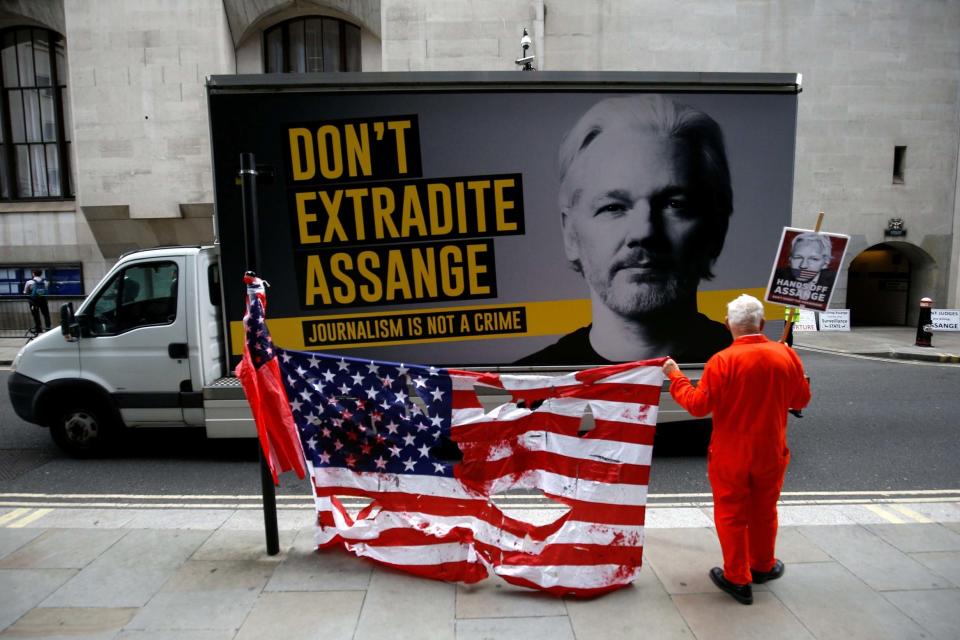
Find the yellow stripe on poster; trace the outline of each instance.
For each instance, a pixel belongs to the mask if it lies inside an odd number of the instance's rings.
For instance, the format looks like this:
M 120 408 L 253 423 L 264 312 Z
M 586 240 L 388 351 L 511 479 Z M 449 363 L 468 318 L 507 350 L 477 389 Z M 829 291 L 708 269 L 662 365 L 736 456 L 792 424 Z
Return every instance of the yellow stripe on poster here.
M 589 299 L 579 299 L 427 308 L 392 312 L 370 312 L 269 319 L 268 323 L 274 342 L 286 348 L 298 350 L 323 350 L 390 345 L 436 343 L 471 340 L 564 335 L 591 323 L 591 305 Z M 702 313 L 715 320 L 723 321 L 728 301 L 743 292 L 762 299 L 765 289 L 747 289 L 698 292 L 698 304 Z M 239 356 L 243 348 L 243 325 L 239 320 L 231 323 L 232 353 Z M 765 305 L 765 316 L 769 319 L 779 318 L 782 311 L 778 305 Z
M 724 321 L 726 314 L 726 305 L 733 299 L 741 294 L 750 295 L 760 300 L 764 306 L 764 316 L 766 320 L 783 320 L 783 306 L 769 303 L 763 300 L 767 289 L 763 288 L 754 288 L 723 290 L 705 291 L 698 292 L 697 297 L 700 312 L 712 319 L 720 322 Z

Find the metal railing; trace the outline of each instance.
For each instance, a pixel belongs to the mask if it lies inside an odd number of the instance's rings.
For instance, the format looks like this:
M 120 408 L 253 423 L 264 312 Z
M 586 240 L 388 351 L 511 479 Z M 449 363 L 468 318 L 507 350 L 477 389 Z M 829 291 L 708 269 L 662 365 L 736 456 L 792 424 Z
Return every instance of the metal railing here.
M 11 298 L 7 299 L 0 299 L 0 337 L 23 337 L 33 325 L 33 318 L 29 310 L 29 302 L 27 298 Z M 63 303 L 72 301 L 76 309 L 85 297 L 58 297 L 47 297 L 52 326 L 57 326 L 59 322 L 59 309 Z

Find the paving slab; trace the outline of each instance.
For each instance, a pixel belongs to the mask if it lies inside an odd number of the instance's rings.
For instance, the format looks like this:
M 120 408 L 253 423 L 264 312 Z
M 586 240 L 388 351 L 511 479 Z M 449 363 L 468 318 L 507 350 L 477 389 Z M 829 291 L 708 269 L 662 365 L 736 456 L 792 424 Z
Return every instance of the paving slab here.
M 924 516 L 934 522 L 941 523 L 960 523 L 960 503 L 956 502 L 924 502 L 922 503 L 904 503 L 903 506 Z M 960 532 L 960 527 L 953 530 Z
M 211 534 L 193 555 L 193 560 L 202 560 L 213 561 L 220 560 L 231 561 L 256 560 L 280 562 L 284 553 L 289 549 L 292 544 L 297 532 L 289 530 L 278 530 L 278 537 L 280 554 L 276 556 L 268 556 L 266 549 L 265 535 L 262 530 L 258 531 L 219 529 Z
M 199 529 L 212 531 L 219 528 L 234 514 L 234 510 L 220 509 L 153 509 L 138 511 L 134 517 L 124 524 L 126 528 L 164 529 Z
M 0 574 L 0 630 L 6 628 L 42 601 L 78 572 L 74 569 L 1 569 Z
M 132 530 L 44 601 L 43 607 L 143 607 L 151 598 L 204 541 L 211 533 L 207 531 L 177 530 Z
M 236 640 L 261 640 L 265 638 L 282 638 L 286 640 L 311 640 L 318 637 L 327 640 L 349 640 L 353 637 L 365 593 L 361 591 L 331 591 L 322 593 L 265 593 L 258 600 L 236 636 Z
M 574 640 L 574 636 L 569 619 L 565 616 L 552 617 L 506 618 L 487 618 L 460 620 L 456 620 L 456 640 L 513 640 L 529 638 L 550 638 L 550 640 Z
M 643 637 L 660 640 L 691 640 L 692 633 L 671 598 L 655 573 L 647 566 L 642 570 L 638 579 L 630 586 L 594 599 L 588 600 L 566 599 L 566 606 L 571 625 L 577 640 L 636 640 Z
M 43 530 L 39 529 L 20 528 L 16 529 L 6 528 L 0 528 L 0 559 L 4 558 L 13 552 L 43 533 Z
M 909 524 L 894 524 L 872 525 L 866 527 L 868 531 L 878 536 L 901 551 L 908 553 L 946 551 L 960 551 L 960 534 L 938 524 Z
M 65 638 L 90 640 L 95 639 L 112 639 L 136 612 L 136 608 L 34 608 L 2 633 L 0 637 L 38 637 L 50 640 Z
M 168 630 L 151 631 L 147 630 L 137 630 L 125 629 L 115 636 L 113 640 L 233 640 L 235 634 L 235 630 L 179 630 L 174 633 Z
M 778 509 L 778 521 L 780 527 L 807 525 L 849 525 L 856 524 L 853 520 L 845 515 L 842 510 L 832 509 L 824 509 L 820 506 L 814 505 L 780 505 Z
M 960 587 L 960 552 L 926 552 L 910 554 L 911 558 L 919 562 L 938 575 L 942 576 L 951 582 L 953 586 Z
M 943 577 L 933 573 L 921 564 L 861 526 L 847 526 L 819 527 L 800 527 L 801 533 L 873 588 L 879 591 L 947 588 L 953 586 Z
M 712 518 L 700 508 L 653 508 L 646 509 L 645 524 L 646 529 L 655 528 L 670 528 L 713 527 Z
M 956 640 L 960 632 L 960 589 L 936 591 L 904 591 L 886 592 L 883 596 L 911 618 L 932 634 L 933 638 L 945 640 Z
M 456 616 L 457 620 L 475 618 L 493 618 L 566 616 L 567 612 L 563 600 L 545 593 L 509 584 L 496 575 L 479 583 L 468 585 L 458 584 L 456 596 Z
M 960 533 L 960 522 L 941 522 L 942 526 L 943 526 L 955 532 Z
M 276 568 L 266 586 L 265 591 L 343 591 L 368 589 L 374 564 L 340 548 L 335 548 L 318 551 L 314 538 L 313 527 L 299 532 L 281 564 Z
M 813 640 L 814 636 L 808 630 L 782 602 L 769 592 L 755 591 L 753 604 L 749 606 L 742 605 L 714 587 L 714 593 L 675 595 L 674 600 L 678 609 L 698 640 L 768 640 L 773 637 L 779 640 Z
M 783 578 L 766 584 L 770 590 L 818 640 L 918 640 L 927 636 L 925 631 L 884 597 L 873 590 L 838 562 L 795 564 Z
M 454 636 L 456 585 L 434 581 L 403 574 L 388 568 L 376 567 L 373 571 L 354 638 L 358 640 L 395 640 L 399 638 L 416 638 L 420 640 L 452 640 Z
M 258 531 L 262 534 L 264 530 L 264 518 L 262 509 L 245 509 L 234 512 L 224 523 L 221 528 L 227 530 L 245 530 Z M 316 515 L 313 509 L 278 509 L 277 514 L 278 531 L 298 531 L 302 528 L 315 522 Z
M 0 560 L 0 568 L 83 568 L 95 559 L 104 551 L 125 535 L 127 531 L 120 529 L 53 529 L 45 532 Z
M 807 538 L 795 527 L 779 527 L 777 536 L 775 550 L 775 556 L 786 564 L 814 562 L 825 562 L 833 560 L 830 556 Z
M 208 629 L 238 629 L 246 618 L 275 567 L 274 563 L 257 562 L 197 561 L 192 560 L 187 562 L 172 576 L 158 593 L 141 609 L 127 627 L 131 629 L 160 630 Z
M 66 509 L 55 509 L 41 518 L 32 522 L 29 526 L 36 528 L 58 529 L 76 528 L 89 529 L 93 528 L 102 529 L 120 529 L 129 523 L 136 514 L 136 510 L 122 509 L 72 508 Z
M 703 593 L 716 589 L 709 578 L 708 573 L 711 567 L 722 565 L 722 556 L 715 532 L 709 529 L 650 529 L 646 531 L 645 549 L 645 558 L 648 568 L 653 568 L 667 592 L 672 595 L 686 593 Z

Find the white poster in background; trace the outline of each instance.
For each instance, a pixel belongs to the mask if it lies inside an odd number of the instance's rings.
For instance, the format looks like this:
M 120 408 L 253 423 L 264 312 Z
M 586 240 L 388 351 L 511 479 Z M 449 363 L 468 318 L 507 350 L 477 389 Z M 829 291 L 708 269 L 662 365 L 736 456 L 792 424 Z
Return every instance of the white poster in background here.
M 794 323 L 793 330 L 796 332 L 813 332 L 817 331 L 816 318 L 816 311 L 805 309 L 801 309 L 799 315 L 799 320 Z
M 931 321 L 934 331 L 960 331 L 960 309 L 931 309 Z
M 850 331 L 850 309 L 834 309 L 825 311 L 819 313 L 819 331 Z

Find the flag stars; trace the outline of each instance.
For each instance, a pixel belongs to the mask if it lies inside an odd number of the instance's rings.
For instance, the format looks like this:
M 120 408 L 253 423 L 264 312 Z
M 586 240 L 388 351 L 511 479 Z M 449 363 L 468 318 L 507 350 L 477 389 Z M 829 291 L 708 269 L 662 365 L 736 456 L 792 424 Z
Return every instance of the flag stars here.
M 304 401 L 309 402 L 311 397 L 311 393 L 306 389 L 305 389 L 299 394 L 303 399 Z
M 396 402 L 399 404 L 405 404 L 406 400 L 408 397 L 406 393 L 402 389 L 396 393 Z
M 433 397 L 434 401 L 437 402 L 441 401 L 444 395 L 443 390 L 437 388 L 430 392 Z
M 344 371 L 349 370 L 349 366 L 345 359 L 341 358 L 337 363 L 338 367 L 338 371 Z
M 377 395 L 377 389 L 372 386 L 371 387 L 365 390 L 365 392 L 367 395 L 368 399 L 376 399 Z
M 405 446 L 408 446 L 413 447 L 415 443 L 415 438 L 416 437 L 411 434 L 407 434 L 402 438 L 405 444 Z
M 311 355 L 309 359 L 309 367 L 314 369 L 318 368 L 320 361 L 315 355 Z
M 436 473 L 441 474 L 445 473 L 446 465 L 445 465 L 441 463 L 436 463 L 436 461 L 433 465 Z
M 350 387 L 345 383 L 343 383 L 338 389 L 341 393 L 343 395 L 348 395 L 350 391 Z
M 378 470 L 386 470 L 387 461 L 381 456 L 374 460 L 374 462 Z
M 427 380 L 422 377 L 423 376 L 419 376 L 413 380 L 417 388 L 425 388 Z
M 425 444 L 418 448 L 421 458 L 429 458 L 430 452 L 430 447 L 426 444 Z
M 330 460 L 330 454 L 324 451 L 323 451 L 318 454 L 319 461 L 323 464 L 329 464 Z
M 363 379 L 363 375 L 358 372 L 351 376 L 351 377 L 354 382 L 354 385 L 359 387 L 362 383 Z
M 404 471 L 413 471 L 415 466 L 415 461 L 411 458 L 406 459 L 408 460 L 403 460 L 402 463 L 404 466 Z
M 331 371 L 328 369 L 321 374 L 323 377 L 325 382 L 333 382 L 335 378 L 335 374 Z
M 370 363 L 366 365 L 368 372 L 376 376 L 379 372 L 379 366 L 373 361 L 370 362 Z
M 388 375 L 381 379 L 382 386 L 389 387 L 393 384 L 394 380 Z
M 401 451 L 401 450 L 398 446 L 394 444 L 388 449 L 391 453 L 391 457 L 399 458 Z

